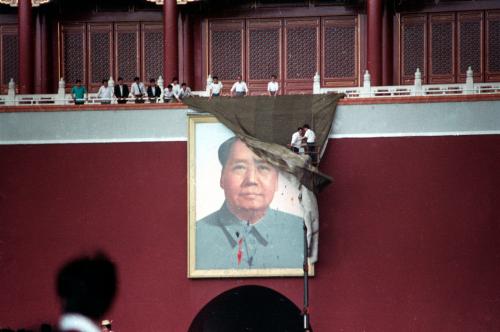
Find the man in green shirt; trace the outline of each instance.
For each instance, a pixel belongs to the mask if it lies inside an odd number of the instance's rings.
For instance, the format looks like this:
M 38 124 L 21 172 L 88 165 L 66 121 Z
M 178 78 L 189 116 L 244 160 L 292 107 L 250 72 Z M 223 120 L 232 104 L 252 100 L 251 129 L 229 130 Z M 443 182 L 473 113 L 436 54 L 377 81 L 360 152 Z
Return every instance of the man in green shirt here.
M 76 81 L 76 85 L 72 87 L 71 94 L 73 98 L 75 105 L 79 105 L 84 104 L 86 91 L 85 86 L 84 88 L 81 84 L 81 80 L 79 79 L 77 80 Z

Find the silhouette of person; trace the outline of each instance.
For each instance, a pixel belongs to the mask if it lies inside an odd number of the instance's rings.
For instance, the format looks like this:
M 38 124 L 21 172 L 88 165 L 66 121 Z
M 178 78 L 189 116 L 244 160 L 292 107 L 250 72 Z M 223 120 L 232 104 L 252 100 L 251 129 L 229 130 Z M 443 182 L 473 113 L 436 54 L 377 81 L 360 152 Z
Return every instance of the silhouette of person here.
M 84 256 L 71 261 L 64 265 L 59 272 L 57 276 L 56 286 L 62 309 L 62 315 L 59 321 L 59 331 L 64 332 L 100 332 L 99 321 L 112 305 L 117 289 L 117 273 L 114 263 L 102 253 L 98 253 L 93 256 Z

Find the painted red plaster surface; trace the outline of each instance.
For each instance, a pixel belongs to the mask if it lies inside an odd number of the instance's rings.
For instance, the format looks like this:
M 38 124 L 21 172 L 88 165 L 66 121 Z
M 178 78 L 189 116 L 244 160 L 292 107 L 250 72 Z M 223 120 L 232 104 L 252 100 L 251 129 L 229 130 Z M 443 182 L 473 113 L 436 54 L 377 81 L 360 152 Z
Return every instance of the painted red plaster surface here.
M 454 137 L 375 138 L 331 140 L 321 169 L 334 177 L 336 182 L 320 194 L 320 254 L 315 276 L 310 283 L 311 319 L 316 331 L 500 331 L 500 153 L 500 136 L 463 136 Z M 186 142 L 157 143 L 83 144 L 0 146 L 0 327 L 35 327 L 44 322 L 55 322 L 59 311 L 54 292 L 54 277 L 58 267 L 68 258 L 101 247 L 117 262 L 120 274 L 120 292 L 111 313 L 115 329 L 124 332 L 143 330 L 168 331 L 185 331 L 198 311 L 215 296 L 233 287 L 254 284 L 270 287 L 288 297 L 301 308 L 302 280 L 298 278 L 187 280 L 187 171 Z

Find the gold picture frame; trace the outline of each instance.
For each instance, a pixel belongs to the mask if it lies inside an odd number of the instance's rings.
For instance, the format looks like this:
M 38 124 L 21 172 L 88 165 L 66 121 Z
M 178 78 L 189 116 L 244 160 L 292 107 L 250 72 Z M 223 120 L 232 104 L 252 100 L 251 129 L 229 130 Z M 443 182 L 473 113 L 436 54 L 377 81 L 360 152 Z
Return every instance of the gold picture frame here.
M 234 265 L 225 266 L 226 261 L 220 262 L 219 260 L 227 259 L 226 252 L 234 262 L 233 252 L 237 247 L 232 247 L 225 241 L 212 241 L 211 237 L 204 238 L 207 233 L 200 230 L 205 229 L 206 220 L 223 208 L 226 203 L 225 191 L 221 187 L 220 182 L 222 167 L 218 155 L 218 151 L 223 142 L 234 135 L 228 128 L 223 125 L 213 116 L 201 115 L 189 115 L 188 124 L 188 278 L 257 277 L 296 277 L 303 276 L 303 237 L 300 246 L 296 245 L 288 248 L 286 252 L 277 257 L 279 263 L 275 266 L 276 259 L 270 257 L 268 263 L 265 258 L 273 255 L 263 256 L 259 260 L 262 266 L 253 267 L 251 263 L 248 267 L 242 267 L 238 257 L 238 265 Z M 287 195 L 296 195 L 291 189 L 286 187 L 284 176 L 280 174 L 278 189 L 273 195 L 271 205 L 268 211 L 278 211 L 282 224 L 285 216 L 302 220 L 300 208 L 295 206 L 297 202 L 290 208 L 294 211 L 287 211 L 281 207 L 286 206 L 290 210 L 289 201 L 284 196 L 283 191 Z M 273 242 L 269 241 L 269 247 L 260 250 L 275 250 L 284 253 L 275 248 L 288 244 L 277 244 L 281 239 Z M 294 221 L 293 239 L 297 239 L 299 235 L 297 231 L 297 222 Z M 309 263 L 309 274 L 314 275 L 314 267 Z M 284 267 L 279 265 L 289 261 L 293 266 Z M 218 229 L 214 230 L 220 237 L 223 232 Z M 224 255 L 211 255 L 218 252 Z M 235 239 L 240 235 L 236 231 Z M 226 238 L 229 233 L 224 230 Z M 275 194 L 281 189 L 280 195 Z M 297 255 L 301 257 L 299 262 Z M 279 239 L 275 236 L 270 238 Z

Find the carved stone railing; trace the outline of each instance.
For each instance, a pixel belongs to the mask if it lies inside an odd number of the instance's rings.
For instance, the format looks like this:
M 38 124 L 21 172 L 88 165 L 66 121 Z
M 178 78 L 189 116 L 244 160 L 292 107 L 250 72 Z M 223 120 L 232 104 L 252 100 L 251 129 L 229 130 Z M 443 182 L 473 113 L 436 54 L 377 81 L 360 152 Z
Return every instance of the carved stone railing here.
M 367 70 L 364 75 L 363 87 L 351 87 L 327 88 L 321 87 L 319 74 L 315 75 L 313 81 L 313 94 L 323 94 L 332 92 L 345 94 L 347 98 L 363 98 L 396 97 L 437 96 L 476 95 L 500 94 L 500 82 L 488 83 L 473 83 L 473 73 L 470 67 L 467 71 L 466 82 L 462 84 L 436 84 L 422 85 L 421 72 L 417 69 L 413 85 L 385 86 L 371 86 L 370 74 Z M 73 105 L 74 101 L 71 95 L 65 92 L 65 82 L 61 77 L 57 94 L 41 94 L 19 95 L 15 95 L 15 83 L 12 78 L 8 85 L 8 95 L 0 95 L 0 106 L 35 105 Z M 192 96 L 204 97 L 208 97 L 210 93 L 209 87 L 212 82 L 212 78 L 209 74 L 206 83 L 206 90 L 202 91 L 192 91 Z M 87 104 L 101 104 L 103 100 L 97 98 L 97 93 L 88 93 L 84 101 Z M 161 102 L 163 98 L 164 81 L 161 76 L 156 80 L 162 92 L 160 97 L 157 101 Z M 108 82 L 109 87 L 114 87 L 114 81 L 111 76 Z M 126 99 L 131 103 L 135 101 L 134 97 Z M 144 100 L 147 104 L 150 100 L 145 96 Z M 116 103 L 116 99 L 112 99 L 111 103 Z
M 58 94 L 16 94 L 15 83 L 12 78 L 8 85 L 8 95 L 0 95 L 0 105 L 11 106 L 40 105 L 74 105 L 74 100 L 71 94 L 66 93 L 65 88 L 65 81 L 61 78 L 58 84 Z M 97 93 L 87 93 L 83 100 L 85 104 L 89 104 L 93 105 L 101 104 L 104 100 L 97 97 Z M 164 79 L 160 76 L 157 80 L 158 85 L 162 92 L 159 98 L 156 98 L 158 102 L 163 100 Z M 112 77 L 108 81 L 108 86 L 112 88 L 114 87 L 115 83 Z M 125 99 L 130 103 L 134 103 L 136 99 L 133 97 Z M 145 104 L 150 102 L 150 101 L 147 95 L 144 99 Z M 114 104 L 117 103 L 117 98 L 113 98 L 110 103 Z M 202 95 L 205 92 L 201 92 Z M 198 93 L 192 93 L 195 95 Z
M 320 84 L 320 77 L 318 73 L 314 76 L 313 89 L 313 94 L 321 94 L 333 92 L 346 94 L 346 98 L 362 98 L 385 97 L 398 97 L 421 96 L 448 96 L 482 94 L 496 94 L 500 93 L 500 82 L 490 83 L 473 83 L 473 70 L 469 67 L 466 74 L 466 82 L 462 84 L 436 84 L 422 85 L 421 74 L 419 68 L 415 73 L 414 85 L 386 86 L 381 86 L 371 87 L 370 76 L 368 71 L 365 72 L 363 86 L 359 87 L 333 88 L 322 88 Z

